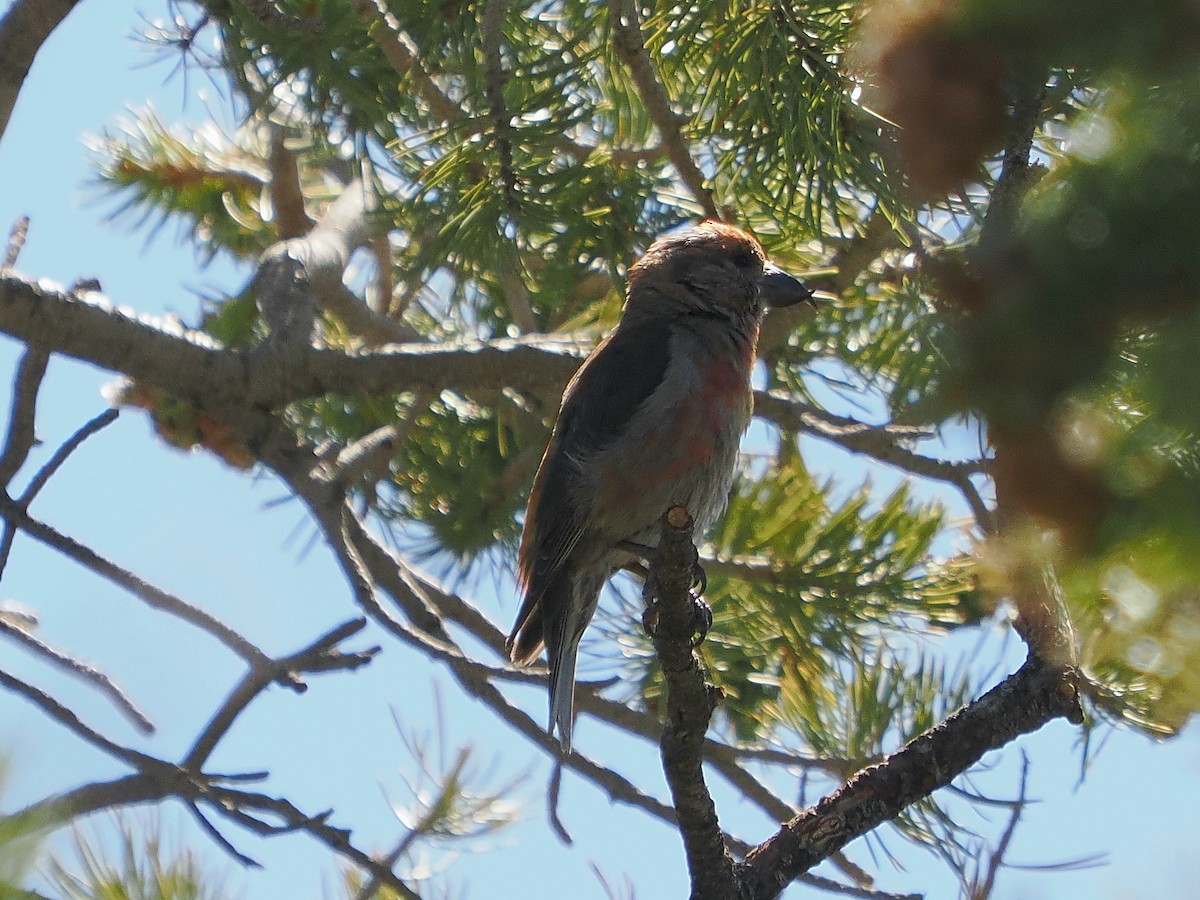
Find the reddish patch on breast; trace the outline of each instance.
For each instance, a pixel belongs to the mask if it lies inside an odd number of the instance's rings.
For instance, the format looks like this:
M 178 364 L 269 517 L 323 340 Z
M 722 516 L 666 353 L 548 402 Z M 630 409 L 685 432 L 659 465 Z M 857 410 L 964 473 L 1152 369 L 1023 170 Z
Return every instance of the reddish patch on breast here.
M 712 359 L 700 366 L 701 379 L 704 393 L 721 400 L 741 400 L 746 394 L 748 387 L 744 368 L 739 364 L 726 360 Z

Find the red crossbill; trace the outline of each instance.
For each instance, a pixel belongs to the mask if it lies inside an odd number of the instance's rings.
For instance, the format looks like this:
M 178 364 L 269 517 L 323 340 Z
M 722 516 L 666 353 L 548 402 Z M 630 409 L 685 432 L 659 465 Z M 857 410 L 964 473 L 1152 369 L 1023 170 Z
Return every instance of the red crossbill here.
M 712 525 L 727 503 L 741 437 L 752 415 L 751 375 L 764 306 L 787 306 L 813 298 L 802 284 L 768 261 L 759 242 L 741 229 L 715 222 L 659 238 L 630 270 L 627 297 L 619 324 L 589 357 L 565 390 L 560 412 L 530 495 L 519 554 L 519 581 L 525 594 L 508 646 L 511 659 L 522 666 L 533 662 L 545 646 L 550 669 L 550 731 L 557 729 L 563 751 L 571 750 L 576 659 L 580 640 L 595 611 L 604 582 L 637 557 L 636 546 L 655 547 L 661 517 L 670 506 L 681 505 L 692 515 L 697 535 Z

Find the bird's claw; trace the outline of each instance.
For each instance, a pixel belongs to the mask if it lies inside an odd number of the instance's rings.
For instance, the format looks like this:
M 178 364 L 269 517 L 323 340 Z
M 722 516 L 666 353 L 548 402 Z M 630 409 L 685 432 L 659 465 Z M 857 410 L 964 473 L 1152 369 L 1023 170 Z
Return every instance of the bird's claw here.
M 707 592 L 707 576 L 705 571 L 701 564 L 698 551 L 696 551 L 696 556 L 692 564 L 692 589 L 694 594 L 698 597 Z
M 643 628 L 646 634 L 652 638 L 654 637 L 657 631 L 660 617 L 660 607 L 658 602 L 652 602 L 643 609 L 642 618 Z
M 692 578 L 688 596 L 692 607 L 692 617 L 690 625 L 693 637 L 690 645 L 694 648 L 703 642 L 713 623 L 712 608 L 701 598 L 707 588 L 707 578 L 706 573 L 700 562 L 699 550 L 692 544 L 693 558 L 691 564 Z M 643 628 L 649 636 L 654 637 L 657 631 L 661 614 L 656 568 L 651 557 L 647 556 L 651 563 L 648 568 L 648 573 L 643 585 L 642 596 L 646 605 L 642 617 Z M 653 548 L 643 548 L 653 553 Z
M 689 600 L 692 606 L 692 616 L 690 624 L 692 635 L 690 646 L 694 649 L 702 643 L 711 628 L 713 621 L 713 616 L 711 608 L 697 593 L 689 592 Z M 657 632 L 661 615 L 661 603 L 657 599 L 644 609 L 642 617 L 643 627 L 647 635 L 653 638 Z
M 711 607 L 698 593 L 688 593 L 693 607 L 692 629 L 693 633 L 690 643 L 693 650 L 703 642 L 712 626 L 713 622 L 713 615 Z

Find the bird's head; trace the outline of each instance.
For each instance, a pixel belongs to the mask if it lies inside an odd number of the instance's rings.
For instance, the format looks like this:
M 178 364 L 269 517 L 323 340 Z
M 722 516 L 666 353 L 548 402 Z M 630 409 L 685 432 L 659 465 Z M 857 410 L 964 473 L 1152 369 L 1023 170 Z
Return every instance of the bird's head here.
M 769 261 L 760 243 L 750 234 L 734 226 L 714 221 L 706 221 L 696 226 L 658 238 L 630 271 L 626 316 L 673 314 L 727 318 L 734 324 L 758 324 L 765 307 L 791 306 L 801 302 L 813 303 L 813 296 L 804 285 Z

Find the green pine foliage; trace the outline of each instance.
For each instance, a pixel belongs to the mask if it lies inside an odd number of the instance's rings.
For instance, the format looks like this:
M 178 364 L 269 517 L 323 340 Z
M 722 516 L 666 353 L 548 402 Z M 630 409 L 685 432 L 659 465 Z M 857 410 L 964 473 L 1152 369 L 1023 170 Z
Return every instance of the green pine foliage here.
M 117 847 L 104 847 L 98 837 L 90 836 L 78 826 L 73 832 L 73 859 L 51 858 L 45 876 L 63 900 L 220 900 L 226 896 L 219 877 L 208 871 L 193 852 L 163 838 L 159 824 L 151 820 L 136 822 L 130 819 L 117 819 Z

